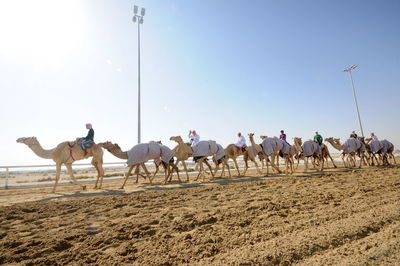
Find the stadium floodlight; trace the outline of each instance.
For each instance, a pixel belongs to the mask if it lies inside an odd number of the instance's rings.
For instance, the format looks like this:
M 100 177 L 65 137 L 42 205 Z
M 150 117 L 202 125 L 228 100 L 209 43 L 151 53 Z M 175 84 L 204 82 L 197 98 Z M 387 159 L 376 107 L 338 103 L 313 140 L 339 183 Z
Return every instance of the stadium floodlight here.
M 362 136 L 364 136 L 363 128 L 362 126 L 360 114 L 358 105 L 358 101 L 357 100 L 355 88 L 351 70 L 352 70 L 358 67 L 357 65 L 353 65 L 343 70 L 343 72 L 349 72 L 352 84 L 353 92 L 354 99 L 357 113 L 358 118 Z
M 144 20 L 143 21 L 143 17 L 145 14 L 145 8 L 141 8 L 141 15 L 138 14 L 139 7 L 135 5 L 134 6 L 134 15 L 132 19 L 133 22 L 138 24 L 138 143 L 141 143 L 141 79 L 140 72 L 141 74 L 140 68 L 141 64 L 140 63 L 140 24 L 143 24 Z

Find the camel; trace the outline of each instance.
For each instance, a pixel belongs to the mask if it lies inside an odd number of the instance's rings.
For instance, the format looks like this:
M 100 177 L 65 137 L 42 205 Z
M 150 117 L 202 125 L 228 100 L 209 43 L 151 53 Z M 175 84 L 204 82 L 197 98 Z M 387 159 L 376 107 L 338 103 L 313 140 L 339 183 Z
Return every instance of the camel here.
M 242 155 L 243 155 L 244 160 L 245 164 L 245 169 L 243 173 L 244 176 L 248 169 L 248 157 L 255 164 L 258 174 L 262 174 L 255 159 L 254 152 L 253 154 L 247 146 L 244 152 L 242 148 L 238 147 L 234 144 L 229 144 L 225 149 L 225 153 L 227 157 L 227 159 L 231 158 L 233 161 L 237 170 L 239 176 L 241 175 L 239 169 L 236 159 L 238 157 Z
M 360 158 L 360 162 L 359 167 L 360 169 L 363 162 L 365 163 L 365 150 L 366 150 L 365 146 L 360 140 L 353 138 L 348 139 L 343 145 L 340 143 L 340 139 L 336 139 L 331 137 L 325 139 L 325 141 L 329 142 L 334 148 L 340 151 L 342 151 L 342 160 L 345 167 L 346 167 L 346 163 L 344 159 L 347 154 L 347 159 L 351 161 L 347 164 L 350 166 L 350 162 L 353 167 L 357 166 L 356 165 L 356 157 L 355 159 L 356 153 Z
M 282 144 L 283 143 L 276 141 L 280 139 L 275 138 L 271 138 L 265 137 L 261 145 L 264 156 L 266 160 L 266 164 L 267 172 L 266 176 L 268 176 L 269 172 L 269 167 L 268 162 L 270 161 L 272 167 L 279 173 L 281 173 L 281 172 L 275 163 L 274 164 L 275 160 L 278 160 L 279 153 L 283 146 Z M 269 160 L 269 157 L 271 157 L 271 160 Z
M 17 143 L 22 143 L 26 145 L 37 155 L 42 158 L 47 159 L 52 159 L 56 164 L 56 177 L 54 186 L 52 192 L 54 193 L 60 178 L 62 163 L 66 166 L 67 170 L 74 185 L 78 185 L 76 180 L 73 174 L 72 165 L 73 162 L 91 157 L 93 157 L 91 163 L 94 166 L 98 173 L 96 182 L 94 188 L 101 188 L 104 174 L 103 166 L 103 150 L 97 144 L 93 144 L 92 147 L 88 148 L 86 152 L 78 145 L 76 141 L 71 144 L 71 143 L 67 141 L 59 144 L 54 148 L 49 150 L 43 149 L 36 137 L 24 137 L 17 139 Z M 86 186 L 81 187 L 85 190 Z M 98 186 L 99 178 L 100 180 L 99 186 Z
M 180 163 L 178 162 L 182 162 L 182 164 L 186 173 L 187 178 L 187 182 L 189 181 L 189 177 L 187 168 L 186 163 L 185 161 L 190 157 L 192 156 L 192 151 L 191 147 L 187 144 L 183 142 L 182 138 L 179 136 L 173 136 L 169 138 L 171 139 L 170 140 L 177 142 L 177 146 L 173 149 L 174 155 L 174 156 L 177 159 L 175 165 L 176 166 Z
M 258 144 L 255 143 L 254 138 L 254 133 L 250 133 L 248 134 L 249 138 L 250 142 L 251 142 L 251 146 L 249 146 L 249 152 L 251 152 L 255 155 L 253 156 L 258 156 L 261 163 L 262 164 L 261 169 L 265 168 L 264 167 L 264 159 L 265 161 L 264 155 L 262 151 L 262 147 Z
M 367 147 L 368 145 L 368 150 L 367 150 L 370 155 L 371 163 L 371 165 L 374 165 L 374 158 L 377 164 L 377 165 L 381 165 L 380 160 L 382 161 L 382 164 L 385 164 L 385 157 L 383 154 L 384 147 L 381 141 L 374 139 L 370 138 L 366 138 L 365 141 Z M 378 155 L 378 157 L 375 156 Z
M 304 172 L 308 172 L 308 161 L 309 157 L 313 156 L 315 160 L 315 157 L 321 163 L 320 166 L 320 171 L 324 170 L 323 169 L 324 162 L 324 158 L 322 154 L 322 150 L 320 146 L 318 144 L 311 140 L 305 141 L 303 144 L 301 138 L 295 137 L 294 140 L 295 145 L 301 153 L 303 155 L 299 155 L 300 158 L 300 156 L 304 156 L 305 168 Z M 315 167 L 315 164 L 313 160 L 312 161 L 312 162 Z
M 136 183 L 138 183 L 139 173 L 139 167 L 142 167 L 151 184 L 155 176 L 158 171 L 158 167 L 160 163 L 163 165 L 164 169 L 166 169 L 165 174 L 165 179 L 164 184 L 166 184 L 169 176 L 170 167 L 177 171 L 177 169 L 173 166 L 173 153 L 168 147 L 161 144 L 153 141 L 148 143 L 143 143 L 135 145 L 131 150 L 127 151 L 122 151 L 118 144 L 114 144 L 108 141 L 107 142 L 99 143 L 99 145 L 107 150 L 116 157 L 124 160 L 128 160 L 128 164 L 129 168 L 125 176 L 124 181 L 120 189 L 123 189 L 133 169 L 135 168 L 135 172 L 137 176 Z M 149 159 L 153 159 L 156 165 L 156 171 L 154 175 L 150 178 L 150 173 L 145 165 L 145 164 Z
M 195 179 L 195 181 L 198 180 L 199 176 L 202 175 L 203 177 L 203 181 L 205 180 L 205 176 L 204 172 L 203 163 L 207 165 L 213 178 L 214 178 L 214 174 L 210 165 L 207 161 L 207 157 L 210 156 L 214 156 L 217 158 L 221 158 L 225 155 L 224 154 L 223 150 L 219 148 L 220 145 L 216 143 L 216 142 L 212 140 L 207 140 L 209 141 L 201 141 L 191 147 L 194 161 L 198 163 L 200 165 L 200 169 L 199 173 Z
M 222 165 L 221 178 L 224 174 L 226 165 L 230 179 L 231 177 L 230 168 L 228 164 L 228 158 L 226 152 L 220 144 L 217 144 L 218 150 L 214 156 L 213 155 L 213 160 L 216 166 L 215 168 L 214 175 L 215 176 L 219 168 L 219 166 L 222 162 Z
M 384 146 L 384 151 L 383 151 L 387 156 L 387 158 L 386 159 L 388 164 L 390 163 L 389 161 L 390 157 L 392 159 L 394 164 L 396 164 L 396 162 L 394 154 L 393 155 L 394 149 L 394 145 L 389 141 L 385 139 L 381 141 Z
M 385 139 L 380 141 L 378 140 L 373 140 L 372 138 L 368 138 L 364 140 L 366 140 L 367 144 L 369 144 L 371 155 L 372 153 L 371 159 L 373 163 L 373 158 L 375 158 L 377 162 L 377 164 L 379 164 L 377 159 L 374 154 L 376 154 L 380 155 L 382 162 L 385 166 L 390 164 L 389 159 L 390 157 L 392 159 L 395 164 L 396 164 L 395 158 L 393 154 L 394 149 L 394 145 L 389 141 Z

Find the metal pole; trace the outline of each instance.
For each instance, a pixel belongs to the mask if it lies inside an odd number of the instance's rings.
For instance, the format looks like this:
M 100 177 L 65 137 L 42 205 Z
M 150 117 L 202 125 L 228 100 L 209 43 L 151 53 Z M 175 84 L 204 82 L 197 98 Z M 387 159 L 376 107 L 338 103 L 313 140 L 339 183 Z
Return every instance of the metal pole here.
M 358 104 L 356 95 L 355 88 L 352 76 L 351 69 L 348 71 L 350 74 L 350 76 L 352 84 L 354 98 L 357 111 L 358 118 L 361 131 L 362 135 L 362 136 L 366 136 L 364 134 L 362 125 L 361 120 Z
M 6 172 L 5 185 L 5 189 L 8 189 L 8 185 L 9 173 L 9 168 L 6 168 Z
M 141 90 L 140 73 L 140 20 L 138 20 L 138 144 L 141 143 Z

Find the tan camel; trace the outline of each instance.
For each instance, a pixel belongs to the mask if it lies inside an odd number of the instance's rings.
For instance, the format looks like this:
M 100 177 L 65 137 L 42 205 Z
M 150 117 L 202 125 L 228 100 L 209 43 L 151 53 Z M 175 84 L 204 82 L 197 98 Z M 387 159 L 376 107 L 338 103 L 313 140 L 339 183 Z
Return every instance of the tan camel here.
M 262 147 L 258 144 L 255 143 L 254 138 L 254 133 L 250 133 L 248 134 L 251 145 L 252 146 L 248 148 L 251 150 L 251 147 L 256 152 L 258 157 L 261 162 L 262 166 L 261 167 L 262 170 L 264 167 L 264 159 L 265 161 L 264 155 L 262 149 Z
M 169 167 L 173 165 L 173 163 L 167 164 L 161 161 L 161 162 L 157 164 L 155 160 L 154 162 L 156 166 L 156 171 L 152 177 L 150 177 L 150 173 L 145 165 L 145 162 L 140 163 L 136 164 L 132 164 L 125 175 L 125 178 L 123 184 L 119 189 L 123 189 L 129 176 L 131 175 L 133 169 L 135 168 L 135 170 L 134 174 L 136 174 L 136 183 L 138 183 L 139 174 L 140 176 L 139 168 L 140 166 L 144 170 L 146 175 L 150 182 L 151 183 L 155 176 L 158 171 L 159 165 L 161 163 L 164 168 L 165 172 L 165 179 L 164 184 L 166 184 L 168 179 L 170 170 Z M 129 159 L 128 155 L 128 151 L 122 151 L 122 150 L 118 144 L 114 144 L 108 141 L 107 142 L 99 143 L 98 145 L 104 148 L 116 157 L 120 159 L 127 160 Z M 176 170 L 173 166 L 172 168 Z M 179 174 L 178 177 L 179 179 Z
M 361 137 L 363 139 L 359 139 L 366 145 L 367 152 L 369 155 L 369 159 L 371 160 L 370 164 L 373 165 L 374 165 L 374 158 L 375 160 L 377 165 L 382 165 L 385 163 L 381 151 L 383 149 L 378 147 L 382 147 L 380 141 L 374 140 L 370 137 L 371 138 L 367 138 Z
M 275 138 L 269 138 L 266 136 L 260 136 L 263 140 L 263 141 L 260 145 L 262 149 L 263 154 L 266 161 L 266 166 L 267 172 L 265 176 L 268 176 L 269 172 L 269 163 L 271 163 L 271 167 L 277 171 L 279 173 L 281 173 L 281 171 L 277 165 L 276 166 L 275 161 L 279 162 L 279 158 L 280 149 L 284 146 L 282 145 L 277 145 L 279 144 L 276 140 Z M 253 145 L 254 141 L 254 139 L 252 143 Z
M 215 164 L 214 177 L 219 169 L 219 166 L 222 162 L 222 168 L 220 177 L 222 177 L 225 173 L 225 166 L 226 166 L 230 179 L 231 177 L 230 167 L 228 163 L 228 158 L 226 152 L 220 144 L 217 144 L 218 148 L 219 149 L 223 150 L 223 156 L 221 157 L 216 155 L 220 153 L 215 154 L 212 159 Z
M 341 156 L 343 163 L 344 167 L 350 167 L 351 165 L 354 167 L 356 163 L 355 154 L 355 152 L 347 152 L 344 146 L 340 143 L 340 139 L 335 138 L 331 137 L 327 137 L 329 138 L 325 138 L 325 141 L 329 143 L 337 150 L 342 152 L 342 156 Z M 347 161 L 351 161 L 347 163 L 346 163 L 345 159 L 346 157 L 347 155 Z M 360 163 L 360 168 L 361 166 L 361 161 Z
M 305 161 L 304 158 L 304 156 L 302 156 L 302 139 L 298 137 L 294 137 L 293 139 L 294 141 L 294 145 L 297 151 L 297 155 L 296 153 L 294 156 L 297 160 L 297 164 L 295 169 L 297 169 L 299 164 L 299 162 L 301 158 Z
M 190 146 L 184 142 L 181 136 L 172 136 L 171 138 L 170 136 L 170 140 L 177 142 L 177 146 L 173 149 L 174 155 L 177 159 L 175 165 L 176 167 L 181 161 L 183 166 L 186 173 L 187 179 L 187 183 L 189 180 L 189 176 L 187 168 L 186 163 L 185 161 L 192 156 L 192 150 Z M 172 174 L 171 177 L 172 179 Z
M 334 162 L 333 158 L 331 156 L 328 148 L 327 145 L 323 144 L 321 144 L 322 155 L 324 159 L 325 162 L 326 160 L 326 165 L 328 168 L 328 158 L 330 159 L 335 169 L 336 168 L 337 168 L 336 164 Z
M 305 141 L 303 144 L 301 138 L 296 137 L 295 136 L 294 141 L 296 147 L 301 153 L 302 154 L 297 157 L 302 157 L 304 161 L 305 165 L 305 169 L 304 172 L 308 172 L 308 158 L 313 157 L 311 161 L 313 165 L 314 169 L 316 166 L 316 160 L 320 166 L 320 167 L 319 171 L 323 171 L 324 162 L 324 158 L 322 152 L 321 146 L 318 145 L 318 144 L 311 140 Z
M 175 166 L 177 166 L 179 162 L 182 162 L 182 164 L 186 173 L 187 178 L 187 182 L 189 181 L 189 177 L 187 167 L 185 161 L 189 158 L 193 156 L 193 152 L 191 147 L 190 144 L 183 142 L 183 139 L 179 136 L 173 136 L 169 139 L 178 143 L 178 145 L 173 149 L 174 155 L 177 159 Z M 195 162 L 199 164 L 200 166 L 200 170 L 198 176 L 194 179 L 197 180 L 202 173 L 203 175 L 203 180 L 204 178 L 203 167 L 202 163 L 206 164 L 209 169 L 212 176 L 213 178 L 214 176 L 211 166 L 208 162 L 206 157 L 198 157 L 194 158 Z M 172 174 L 171 177 L 172 179 Z
M 52 191 L 55 192 L 58 183 L 60 178 L 61 168 L 62 164 L 65 165 L 73 183 L 73 184 L 78 185 L 78 184 L 73 174 L 72 165 L 73 162 L 91 157 L 93 157 L 91 163 L 96 169 L 98 174 L 96 182 L 94 188 L 101 188 L 104 174 L 103 166 L 103 150 L 96 143 L 85 152 L 76 141 L 71 143 L 67 141 L 61 143 L 54 148 L 49 150 L 43 149 L 36 137 L 17 138 L 17 142 L 25 144 L 37 155 L 42 158 L 47 159 L 52 159 L 56 164 L 56 177 L 54 186 Z M 99 179 L 100 179 L 99 187 L 97 187 Z M 85 189 L 86 185 L 81 187 Z
M 250 159 L 255 165 L 258 173 L 262 175 L 262 173 L 259 168 L 254 155 L 247 146 L 244 152 L 242 148 L 238 147 L 234 144 L 229 144 L 225 149 L 225 153 L 227 157 L 227 161 L 229 158 L 233 160 L 239 176 L 241 175 L 239 169 L 236 158 L 242 155 L 243 155 L 244 160 L 245 164 L 245 169 L 243 173 L 244 176 L 249 167 L 248 165 L 248 161 L 249 157 Z

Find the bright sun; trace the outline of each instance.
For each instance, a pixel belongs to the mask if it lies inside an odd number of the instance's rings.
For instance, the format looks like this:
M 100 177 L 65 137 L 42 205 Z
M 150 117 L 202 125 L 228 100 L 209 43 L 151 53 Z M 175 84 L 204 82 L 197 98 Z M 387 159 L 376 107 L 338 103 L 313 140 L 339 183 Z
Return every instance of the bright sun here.
M 0 55 L 10 57 L 16 59 L 33 60 L 42 64 L 57 65 L 69 53 L 77 50 L 81 45 L 83 30 L 83 24 L 82 7 L 79 0 L 0 0 L 0 34 L 1 38 L 0 47 Z

